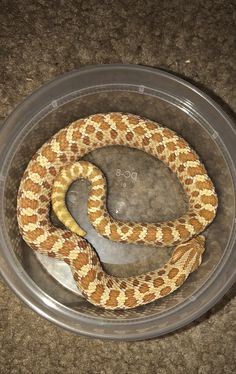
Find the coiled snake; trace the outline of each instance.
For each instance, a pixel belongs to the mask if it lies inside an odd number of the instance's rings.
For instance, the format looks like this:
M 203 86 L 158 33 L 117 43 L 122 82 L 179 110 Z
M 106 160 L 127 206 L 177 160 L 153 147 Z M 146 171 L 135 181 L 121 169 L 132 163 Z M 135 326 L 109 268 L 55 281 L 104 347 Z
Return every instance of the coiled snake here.
M 110 309 L 126 309 L 149 303 L 169 294 L 181 286 L 186 279 L 201 263 L 204 250 L 204 236 L 198 235 L 214 220 L 218 202 L 213 184 L 199 158 L 186 142 L 173 131 L 154 122 L 131 114 L 116 113 L 98 114 L 76 121 L 58 132 L 38 150 L 29 163 L 20 183 L 17 202 L 17 215 L 20 232 L 23 238 L 30 247 L 40 252 L 65 261 L 71 268 L 75 282 L 87 300 L 95 305 Z M 112 218 L 106 208 L 106 181 L 100 170 L 89 162 L 77 160 L 94 149 L 112 145 L 121 145 L 140 149 L 163 161 L 177 176 L 189 200 L 189 209 L 184 215 L 172 221 L 157 223 L 132 223 L 117 221 Z M 98 232 L 112 240 L 162 246 L 176 246 L 169 261 L 161 268 L 141 275 L 124 278 L 120 278 L 109 275 L 104 271 L 96 253 L 87 240 L 82 237 L 86 234 L 76 223 L 67 210 L 65 203 L 65 194 L 70 184 L 77 178 L 87 178 L 92 185 L 89 192 L 88 211 L 89 219 Z M 49 216 L 51 203 L 58 217 L 69 229 L 63 229 L 53 226 Z

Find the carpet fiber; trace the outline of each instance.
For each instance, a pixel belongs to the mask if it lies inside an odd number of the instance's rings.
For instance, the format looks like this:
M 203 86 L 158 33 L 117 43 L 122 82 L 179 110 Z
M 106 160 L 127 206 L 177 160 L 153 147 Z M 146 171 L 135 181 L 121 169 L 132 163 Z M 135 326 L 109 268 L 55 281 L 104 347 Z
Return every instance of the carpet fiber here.
M 236 75 L 235 36 L 236 9 L 234 1 L 215 0 L 183 1 L 125 0 L 103 1 L 92 0 L 80 1 L 58 1 L 0 0 L 0 45 L 1 49 L 0 68 L 0 120 L 5 118 L 20 101 L 45 82 L 65 72 L 90 64 L 119 63 L 132 63 L 158 67 L 174 73 L 192 82 L 213 98 L 233 117 L 236 110 L 235 79 Z M 218 304 L 198 320 L 179 331 L 158 339 L 142 342 L 110 342 L 76 336 L 57 327 L 36 314 L 27 307 L 0 280 L 0 373 L 8 374 L 23 373 L 69 373 L 143 373 L 173 374 L 186 373 L 211 374 L 234 373 L 236 369 L 235 343 L 236 333 L 236 306 L 235 289 L 231 289 Z

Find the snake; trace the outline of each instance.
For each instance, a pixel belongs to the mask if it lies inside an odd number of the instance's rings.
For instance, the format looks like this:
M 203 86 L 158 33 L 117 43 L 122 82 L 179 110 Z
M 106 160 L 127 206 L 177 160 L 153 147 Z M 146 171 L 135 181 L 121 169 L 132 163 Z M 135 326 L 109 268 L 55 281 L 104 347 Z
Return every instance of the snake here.
M 110 112 L 93 114 L 87 117 L 78 119 L 60 130 L 42 145 L 30 160 L 20 181 L 17 198 L 17 218 L 20 233 L 26 243 L 34 250 L 53 258 L 60 259 L 70 266 L 75 283 L 87 301 L 95 306 L 111 310 L 122 309 L 126 310 L 147 304 L 166 296 L 178 289 L 186 280 L 190 274 L 198 268 L 202 261 L 202 257 L 205 250 L 205 237 L 202 233 L 215 218 L 218 205 L 218 199 L 214 185 L 198 155 L 184 139 L 171 129 L 151 120 L 131 113 Z M 163 162 L 177 177 L 187 197 L 188 203 L 187 211 L 181 216 L 174 219 L 161 222 L 127 222 L 113 219 L 106 206 L 107 187 L 105 176 L 96 165 L 81 159 L 90 152 L 99 148 L 112 145 L 134 148 L 147 153 Z M 86 233 L 71 216 L 66 206 L 65 197 L 71 183 L 80 177 L 89 181 L 88 212 L 89 220 L 98 233 L 113 241 L 174 248 L 169 260 L 162 266 L 155 270 L 128 277 L 119 277 L 108 274 L 104 269 L 96 251 L 86 239 Z M 53 224 L 51 217 L 52 209 L 63 224 L 63 228 Z

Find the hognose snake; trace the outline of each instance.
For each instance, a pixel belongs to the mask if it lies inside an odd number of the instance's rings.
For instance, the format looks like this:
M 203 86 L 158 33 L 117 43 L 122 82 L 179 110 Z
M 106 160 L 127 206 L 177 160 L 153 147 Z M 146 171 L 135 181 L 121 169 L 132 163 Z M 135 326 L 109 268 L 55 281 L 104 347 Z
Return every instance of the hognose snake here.
M 201 264 L 205 239 L 200 233 L 211 223 L 215 216 L 218 202 L 213 184 L 199 158 L 184 139 L 168 128 L 163 127 L 152 121 L 130 114 L 116 113 L 93 115 L 76 121 L 59 131 L 38 150 L 29 163 L 22 178 L 19 189 L 17 203 L 17 215 L 20 232 L 23 238 L 30 247 L 40 252 L 65 261 L 71 268 L 75 282 L 87 300 L 95 305 L 110 309 L 127 309 L 146 304 L 169 294 L 181 286 L 188 276 Z M 183 216 L 171 221 L 156 223 L 132 223 L 117 221 L 112 218 L 106 208 L 106 181 L 102 173 L 97 167 L 86 161 L 76 161 L 92 150 L 109 145 L 121 145 L 140 149 L 163 161 L 177 176 L 189 200 L 189 209 Z M 141 275 L 124 278 L 120 278 L 109 275 L 104 271 L 96 253 L 87 240 L 82 237 L 85 233 L 72 218 L 65 205 L 65 195 L 71 182 L 79 178 L 87 178 L 91 184 L 88 203 L 88 215 L 91 222 L 100 234 L 116 241 L 163 246 L 176 246 L 169 261 L 161 268 Z M 51 203 L 58 217 L 69 229 L 63 229 L 53 226 L 49 216 Z

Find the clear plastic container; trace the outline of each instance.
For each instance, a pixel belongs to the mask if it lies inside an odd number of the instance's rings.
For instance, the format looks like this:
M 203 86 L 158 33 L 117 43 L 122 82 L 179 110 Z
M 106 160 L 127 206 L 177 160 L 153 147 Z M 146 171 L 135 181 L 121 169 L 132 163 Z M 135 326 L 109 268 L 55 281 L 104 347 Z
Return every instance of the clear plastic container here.
M 229 118 L 211 99 L 190 84 L 168 73 L 152 68 L 128 65 L 104 65 L 88 67 L 62 76 L 37 90 L 16 108 L 3 125 L 0 136 L 0 269 L 5 280 L 18 296 L 42 316 L 71 331 L 93 337 L 127 340 L 145 339 L 158 336 L 175 330 L 199 317 L 219 300 L 235 280 L 236 270 L 235 231 L 235 196 L 236 132 Z M 28 248 L 19 235 L 16 217 L 16 195 L 22 173 L 33 154 L 49 137 L 73 120 L 96 113 L 111 111 L 129 112 L 149 118 L 175 130 L 187 140 L 201 157 L 215 185 L 219 198 L 219 207 L 216 219 L 205 232 L 206 238 L 206 250 L 201 267 L 190 276 L 179 290 L 162 299 L 145 306 L 126 311 L 108 311 L 92 306 L 80 295 L 73 282 L 69 268 L 65 263 L 40 255 Z M 109 188 L 108 207 L 115 218 L 147 221 L 171 219 L 183 213 L 186 208 L 185 196 L 177 179 L 160 161 L 156 160 L 140 151 L 117 147 L 110 147 L 91 152 L 86 158 L 99 165 L 107 177 Z M 157 268 L 169 258 L 172 249 L 167 249 L 114 243 L 100 237 L 92 228 L 87 219 L 86 212 L 87 184 L 81 180 L 73 184 L 67 195 L 69 209 L 76 219 L 79 212 L 79 222 L 88 232 L 88 239 L 96 249 L 106 270 L 115 275 L 126 276 Z

